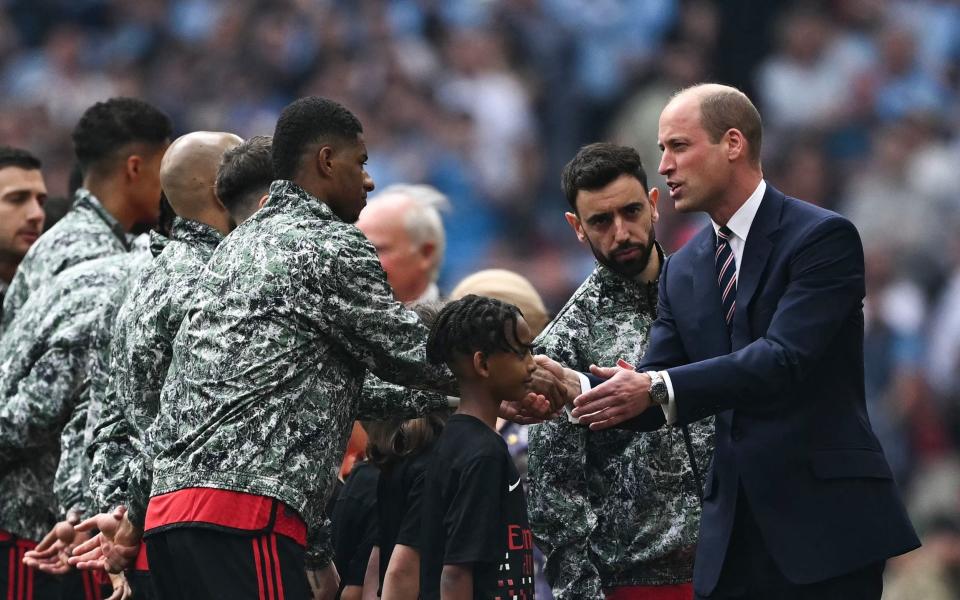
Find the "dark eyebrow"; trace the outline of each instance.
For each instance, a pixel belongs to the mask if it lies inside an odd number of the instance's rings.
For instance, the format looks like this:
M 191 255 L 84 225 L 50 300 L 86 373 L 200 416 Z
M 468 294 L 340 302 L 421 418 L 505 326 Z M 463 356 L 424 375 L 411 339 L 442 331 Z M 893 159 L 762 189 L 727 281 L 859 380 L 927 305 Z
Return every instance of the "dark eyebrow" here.
M 586 219 L 588 223 L 593 223 L 602 218 L 609 218 L 612 213 L 608 211 L 606 212 L 601 212 L 591 215 Z

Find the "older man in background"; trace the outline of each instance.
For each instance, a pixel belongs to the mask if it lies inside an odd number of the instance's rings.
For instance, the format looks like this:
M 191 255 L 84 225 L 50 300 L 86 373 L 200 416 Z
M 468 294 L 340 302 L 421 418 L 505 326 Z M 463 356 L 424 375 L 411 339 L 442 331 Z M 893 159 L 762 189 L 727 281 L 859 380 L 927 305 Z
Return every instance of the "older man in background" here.
M 450 206 L 447 198 L 432 186 L 397 184 L 388 187 L 374 198 L 362 211 L 356 224 L 374 246 L 397 301 L 408 303 L 437 299 L 440 294 L 436 284 L 444 256 L 446 238 L 440 211 Z

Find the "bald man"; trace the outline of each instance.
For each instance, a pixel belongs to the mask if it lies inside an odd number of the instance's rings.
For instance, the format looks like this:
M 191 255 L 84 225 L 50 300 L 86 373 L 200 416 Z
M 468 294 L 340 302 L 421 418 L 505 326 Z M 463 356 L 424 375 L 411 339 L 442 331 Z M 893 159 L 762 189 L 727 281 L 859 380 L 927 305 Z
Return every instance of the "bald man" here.
M 710 83 L 683 90 L 661 112 L 658 137 L 663 154 L 659 172 L 666 177 L 669 194 L 679 212 L 706 212 L 712 221 L 664 264 L 659 282 L 658 318 L 652 326 L 648 349 L 638 368 L 596 369 L 594 373 L 610 379 L 581 396 L 573 413 L 595 430 L 624 422 L 641 429 L 686 424 L 716 414 L 716 443 L 712 465 L 704 477 L 702 521 L 694 569 L 694 587 L 699 598 L 879 599 L 885 560 L 919 546 L 865 408 L 863 346 L 864 258 L 857 230 L 844 217 L 782 194 L 764 181 L 760 162 L 761 124 L 759 112 L 740 90 Z
M 175 140 L 161 164 L 161 185 L 176 215 L 169 240 L 155 236 L 152 246 L 156 258 L 142 274 L 119 311 L 110 347 L 102 362 L 109 364 L 98 384 L 103 388 L 102 411 L 88 415 L 96 425 L 88 452 L 92 459 L 90 483 L 98 511 L 105 512 L 120 506 L 131 506 L 129 493 L 149 494 L 153 453 L 148 436 L 143 435 L 156 416 L 158 396 L 170 363 L 172 342 L 196 290 L 207 261 L 224 236 L 253 212 L 264 197 L 273 178 L 269 138 L 257 137 L 246 142 L 230 133 L 194 132 Z M 135 589 L 148 590 L 146 563 L 140 560 L 130 578 Z
M 439 211 L 449 205 L 446 197 L 433 187 L 426 185 L 392 185 L 376 195 L 361 212 L 356 225 L 373 244 L 396 299 L 407 304 L 422 301 L 436 300 L 440 295 L 436 285 L 445 249 L 445 233 Z

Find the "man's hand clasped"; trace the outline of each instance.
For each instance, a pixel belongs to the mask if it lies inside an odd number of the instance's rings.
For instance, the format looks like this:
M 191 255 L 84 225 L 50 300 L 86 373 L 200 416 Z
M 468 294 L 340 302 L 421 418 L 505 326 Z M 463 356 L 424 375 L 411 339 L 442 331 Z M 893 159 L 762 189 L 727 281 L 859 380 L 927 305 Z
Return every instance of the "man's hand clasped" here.
M 533 372 L 529 393 L 520 401 L 505 401 L 501 403 L 499 416 L 504 419 L 526 425 L 539 423 L 552 417 L 581 392 L 578 375 L 546 356 L 536 355 L 535 359 L 538 368 Z
M 72 513 L 68 515 L 66 519 L 56 524 L 34 549 L 25 553 L 23 561 L 27 566 L 49 574 L 59 575 L 68 572 L 71 567 L 68 561 L 74 548 L 89 539 L 89 534 L 77 531 L 74 527 L 80 523 L 80 516 Z
M 629 364 L 621 360 L 616 367 L 605 367 L 591 366 L 591 373 L 595 376 L 607 380 L 579 396 L 574 401 L 575 407 L 571 414 L 579 420 L 580 424 L 589 426 L 591 430 L 600 430 L 613 427 L 639 415 L 649 408 L 652 404 L 649 392 L 652 380 L 646 373 L 638 372 Z
M 119 507 L 111 513 L 100 513 L 75 526 L 76 531 L 89 532 L 95 529 L 100 531 L 93 537 L 74 548 L 73 555 L 69 559 L 69 564 L 81 569 L 93 569 L 102 568 L 109 573 L 119 573 L 132 566 L 138 554 L 143 531 L 131 523 L 127 517 L 125 507 Z

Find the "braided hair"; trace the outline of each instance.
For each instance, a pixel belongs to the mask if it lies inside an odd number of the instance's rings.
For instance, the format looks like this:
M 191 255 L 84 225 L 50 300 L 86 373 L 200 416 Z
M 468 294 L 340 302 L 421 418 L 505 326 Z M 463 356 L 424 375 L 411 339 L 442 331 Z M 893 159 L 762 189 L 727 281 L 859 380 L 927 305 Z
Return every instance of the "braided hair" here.
M 499 352 L 522 353 L 528 348 L 519 342 L 518 321 L 522 314 L 516 306 L 489 297 L 479 296 L 471 294 L 446 305 L 440 313 L 431 328 L 427 344 L 427 358 L 435 364 L 445 363 L 450 366 L 457 355 L 469 355 L 478 351 L 488 354 Z M 508 324 L 512 333 L 511 340 L 506 334 Z

